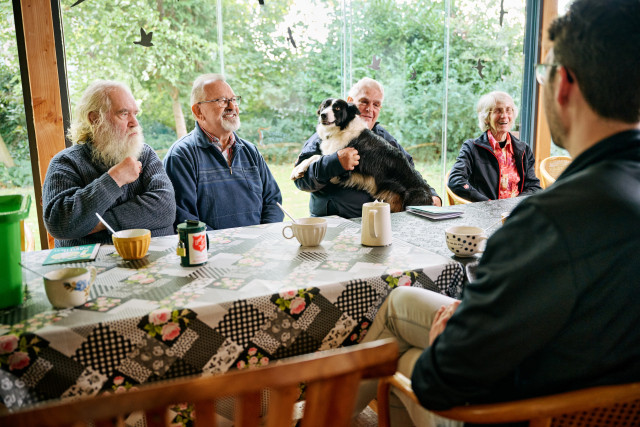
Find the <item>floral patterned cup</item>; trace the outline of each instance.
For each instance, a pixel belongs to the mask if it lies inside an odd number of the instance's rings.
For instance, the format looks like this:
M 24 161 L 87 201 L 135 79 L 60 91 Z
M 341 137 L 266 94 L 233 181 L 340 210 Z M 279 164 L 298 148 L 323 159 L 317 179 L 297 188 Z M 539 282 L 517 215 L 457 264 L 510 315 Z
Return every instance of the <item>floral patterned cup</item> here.
M 52 305 L 56 308 L 66 308 L 78 306 L 83 304 L 88 300 L 90 289 L 95 280 L 97 273 L 96 269 L 91 266 L 87 268 L 72 267 L 59 269 L 49 272 L 44 275 L 44 283 L 47 296 Z

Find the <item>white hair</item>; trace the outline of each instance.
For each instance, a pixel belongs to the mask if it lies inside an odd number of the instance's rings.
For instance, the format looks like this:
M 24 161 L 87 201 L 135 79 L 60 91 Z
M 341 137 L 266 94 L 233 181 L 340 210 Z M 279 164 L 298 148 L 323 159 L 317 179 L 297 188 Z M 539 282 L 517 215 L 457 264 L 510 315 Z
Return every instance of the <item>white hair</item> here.
M 132 95 L 130 89 L 124 84 L 120 82 L 107 80 L 97 80 L 87 87 L 76 105 L 74 114 L 67 134 L 70 140 L 75 144 L 81 144 L 93 140 L 95 129 L 102 125 L 106 119 L 106 114 L 111 110 L 111 104 L 110 93 L 117 89 L 121 89 Z M 92 112 L 98 113 L 98 119 L 92 122 L 89 117 Z
M 373 79 L 366 77 L 364 77 L 352 86 L 352 87 L 349 91 L 348 96 L 352 98 L 355 102 L 357 97 L 360 93 L 366 89 L 376 89 L 380 91 L 383 99 L 384 97 L 384 88 L 380 83 Z
M 199 102 L 206 100 L 205 97 L 206 97 L 204 87 L 206 84 L 217 81 L 226 81 L 224 76 L 222 74 L 210 73 L 206 73 L 208 74 L 203 74 L 197 77 L 194 81 L 192 88 L 190 100 L 192 106 Z
M 483 132 L 490 129 L 489 121 L 489 117 L 497 102 L 502 101 L 513 106 L 514 110 L 514 119 L 519 114 L 512 97 L 508 93 L 500 91 L 494 91 L 480 97 L 476 107 L 478 118 L 478 126 Z

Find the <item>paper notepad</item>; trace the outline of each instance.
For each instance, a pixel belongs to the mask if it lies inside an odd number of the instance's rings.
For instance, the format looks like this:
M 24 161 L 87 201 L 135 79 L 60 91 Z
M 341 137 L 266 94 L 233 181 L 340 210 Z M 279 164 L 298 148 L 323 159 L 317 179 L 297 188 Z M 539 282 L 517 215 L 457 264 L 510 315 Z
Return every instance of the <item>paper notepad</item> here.
M 62 263 L 81 261 L 90 261 L 95 260 L 101 244 L 97 243 L 93 244 L 69 247 L 61 247 L 52 249 L 42 265 L 48 265 Z
M 450 207 L 426 206 L 408 206 L 407 211 L 418 215 L 426 217 L 430 219 L 437 220 L 455 218 L 461 216 L 463 212 Z

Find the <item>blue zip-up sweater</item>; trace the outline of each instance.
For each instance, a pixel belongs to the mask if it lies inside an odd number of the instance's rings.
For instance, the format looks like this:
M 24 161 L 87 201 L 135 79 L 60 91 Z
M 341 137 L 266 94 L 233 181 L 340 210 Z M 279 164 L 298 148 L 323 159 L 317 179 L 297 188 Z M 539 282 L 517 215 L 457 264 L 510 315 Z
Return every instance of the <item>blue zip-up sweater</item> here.
M 208 229 L 221 229 L 266 223 L 279 222 L 283 220 L 283 214 L 275 203 L 282 202 L 280 190 L 264 159 L 254 145 L 240 138 L 234 133 L 236 142 L 234 147 L 231 166 L 229 166 L 219 149 L 212 145 L 197 123 L 195 129 L 172 145 L 164 160 L 165 169 L 174 186 L 177 212 L 175 226 L 189 219 L 197 219 L 207 224 Z
M 455 194 L 471 201 L 478 201 L 495 200 L 499 198 L 499 187 L 500 183 L 499 164 L 488 139 L 486 130 L 478 139 L 470 139 L 464 142 L 449 177 L 448 185 Z M 515 164 L 520 180 L 519 187 L 520 195 L 529 195 L 541 190 L 539 179 L 535 176 L 535 160 L 532 152 L 528 145 L 522 142 L 510 133 L 514 155 Z
M 319 160 L 311 164 L 305 175 L 295 181 L 296 188 L 310 193 L 309 209 L 312 216 L 319 216 L 336 215 L 346 218 L 360 217 L 362 213 L 362 204 L 374 201 L 367 191 L 348 188 L 330 182 L 331 178 L 342 175 L 346 172 L 341 165 L 338 159 L 337 152 L 323 157 Z M 318 134 L 314 133 L 305 143 L 301 152 L 296 161 L 296 165 L 315 154 L 322 154 L 320 147 L 322 141 Z M 414 165 L 412 157 L 383 127 L 376 123 L 371 131 L 385 140 L 391 145 L 401 150 L 412 166 Z M 436 189 L 431 188 L 432 194 L 437 197 Z

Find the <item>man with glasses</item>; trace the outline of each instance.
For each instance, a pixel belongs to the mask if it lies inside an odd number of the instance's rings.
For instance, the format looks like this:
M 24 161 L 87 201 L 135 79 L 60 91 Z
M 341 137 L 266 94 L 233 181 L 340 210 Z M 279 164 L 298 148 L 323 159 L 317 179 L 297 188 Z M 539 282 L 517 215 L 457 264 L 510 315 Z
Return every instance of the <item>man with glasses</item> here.
M 236 96 L 229 84 L 218 74 L 206 74 L 200 76 L 194 81 L 191 94 L 191 109 L 196 121 L 194 130 L 173 144 L 164 160 L 164 166 L 174 186 L 177 211 L 175 225 L 188 220 L 198 220 L 204 222 L 208 229 L 219 229 L 283 221 L 283 214 L 276 204 L 282 202 L 280 190 L 264 159 L 254 145 L 238 137 L 236 133 L 240 126 L 239 111 L 240 96 Z
M 346 147 L 333 154 L 325 156 L 320 160 L 311 164 L 303 177 L 295 180 L 295 185 L 301 190 L 311 193 L 309 205 L 312 216 L 338 215 L 347 218 L 361 217 L 362 204 L 373 201 L 370 194 L 365 191 L 330 183 L 331 179 L 355 168 L 359 161 L 359 156 L 357 150 L 351 147 Z M 347 101 L 357 104 L 360 113 L 360 117 L 375 134 L 385 139 L 388 143 L 402 151 L 412 166 L 414 164 L 411 155 L 377 122 L 384 96 L 384 90 L 380 83 L 370 78 L 365 77 L 356 83 L 349 92 Z M 321 137 L 315 132 L 305 143 L 295 165 L 314 155 L 322 153 L 320 147 Z M 443 203 L 433 188 L 431 188 L 434 204 L 439 206 Z
M 383 304 L 365 340 L 396 336 L 401 347 L 400 369 L 412 379 L 412 387 L 423 407 L 439 410 L 469 403 L 506 401 L 602 385 L 640 382 L 640 264 L 637 257 L 640 238 L 640 67 L 640 0 L 575 0 L 567 13 L 550 24 L 549 37 L 554 46 L 540 71 L 545 112 L 554 143 L 568 150 L 574 160 L 551 187 L 521 201 L 501 228 L 488 241 L 477 269 L 477 279 L 466 286 L 461 303 L 423 289 L 405 287 L 394 290 Z

